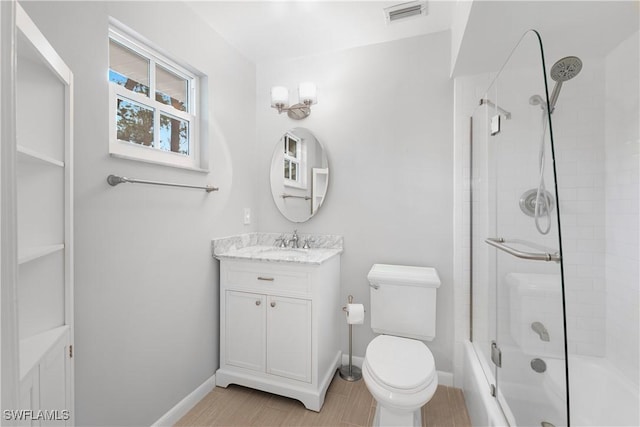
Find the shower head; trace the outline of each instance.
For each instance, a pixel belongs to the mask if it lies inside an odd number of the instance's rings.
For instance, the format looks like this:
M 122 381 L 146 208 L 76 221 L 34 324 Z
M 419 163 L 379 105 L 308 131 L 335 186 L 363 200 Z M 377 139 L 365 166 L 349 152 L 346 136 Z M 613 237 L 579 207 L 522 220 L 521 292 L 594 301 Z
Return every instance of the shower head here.
M 545 102 L 542 98 L 541 96 L 536 94 L 536 95 L 531 96 L 529 99 L 529 104 L 532 105 L 541 105 L 544 110 L 545 106 Z
M 550 113 L 554 110 L 563 82 L 570 80 L 579 74 L 582 68 L 582 62 L 578 57 L 572 56 L 568 56 L 557 61 L 551 68 L 550 74 L 552 79 L 556 82 L 550 98 Z
M 569 56 L 559 60 L 553 65 L 551 69 L 550 74 L 553 80 L 557 82 L 563 82 L 571 79 L 581 72 L 582 66 L 582 61 L 577 57 L 573 56 Z

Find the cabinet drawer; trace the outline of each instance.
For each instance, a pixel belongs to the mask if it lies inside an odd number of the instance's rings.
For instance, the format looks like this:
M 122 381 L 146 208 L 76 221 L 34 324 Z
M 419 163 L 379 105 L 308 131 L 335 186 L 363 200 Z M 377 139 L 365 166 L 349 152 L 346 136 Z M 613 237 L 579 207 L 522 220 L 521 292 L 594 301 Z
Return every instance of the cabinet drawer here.
M 223 269 L 223 276 L 225 279 L 225 286 L 240 287 L 265 292 L 279 291 L 288 292 L 294 292 L 298 294 L 309 294 L 311 291 L 311 281 L 309 272 L 269 265 L 248 264 L 231 265 Z

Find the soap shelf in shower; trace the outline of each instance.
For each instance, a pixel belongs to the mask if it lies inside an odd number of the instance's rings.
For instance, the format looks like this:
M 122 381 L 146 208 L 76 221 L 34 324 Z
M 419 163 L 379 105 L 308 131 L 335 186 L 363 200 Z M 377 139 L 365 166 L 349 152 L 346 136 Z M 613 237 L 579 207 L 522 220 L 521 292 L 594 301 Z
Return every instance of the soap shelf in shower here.
M 516 257 L 529 260 L 544 261 L 549 261 L 560 262 L 561 258 L 560 254 L 550 249 L 534 243 L 519 239 L 507 239 L 499 237 L 485 239 L 486 243 L 496 248 Z M 513 245 L 522 246 L 528 249 L 533 249 L 540 252 L 531 252 L 513 247 Z

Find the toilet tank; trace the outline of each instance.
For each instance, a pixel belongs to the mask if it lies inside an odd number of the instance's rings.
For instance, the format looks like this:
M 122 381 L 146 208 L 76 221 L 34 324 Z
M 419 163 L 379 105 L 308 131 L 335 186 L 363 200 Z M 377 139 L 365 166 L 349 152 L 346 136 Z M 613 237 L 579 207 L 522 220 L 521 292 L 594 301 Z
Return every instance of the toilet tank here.
M 437 272 L 434 268 L 383 264 L 374 264 L 367 275 L 370 285 L 370 317 L 372 330 L 377 333 L 411 338 L 430 341 L 435 338 L 436 316 L 436 292 L 441 283 Z

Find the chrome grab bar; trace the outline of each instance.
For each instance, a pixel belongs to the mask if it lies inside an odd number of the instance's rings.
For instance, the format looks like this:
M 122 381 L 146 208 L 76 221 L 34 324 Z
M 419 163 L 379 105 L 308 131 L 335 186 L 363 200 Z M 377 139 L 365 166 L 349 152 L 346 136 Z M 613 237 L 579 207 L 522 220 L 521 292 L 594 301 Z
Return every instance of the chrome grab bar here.
M 486 243 L 509 254 L 522 259 L 544 261 L 548 261 L 561 262 L 561 257 L 558 252 L 553 253 L 547 252 L 528 252 L 519 250 L 506 245 L 506 243 L 515 243 L 535 248 L 541 250 L 540 246 L 533 243 L 518 239 L 513 239 L 509 240 L 497 237 L 498 238 L 489 238 L 485 239 Z

